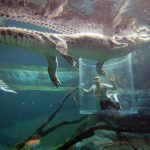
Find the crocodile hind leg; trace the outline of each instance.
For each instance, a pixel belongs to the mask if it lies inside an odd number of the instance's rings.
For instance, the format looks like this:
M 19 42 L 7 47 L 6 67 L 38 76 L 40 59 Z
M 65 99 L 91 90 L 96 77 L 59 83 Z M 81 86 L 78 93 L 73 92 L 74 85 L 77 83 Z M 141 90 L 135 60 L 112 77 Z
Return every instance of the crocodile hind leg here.
M 96 72 L 101 76 L 105 76 L 105 73 L 103 69 L 102 69 L 104 62 L 102 61 L 98 61 L 96 65 Z
M 61 83 L 58 79 L 58 78 L 56 74 L 57 68 L 58 66 L 57 57 L 51 57 L 53 56 L 49 57 L 46 57 L 48 62 L 48 70 L 49 76 L 51 80 L 56 87 L 58 87 Z

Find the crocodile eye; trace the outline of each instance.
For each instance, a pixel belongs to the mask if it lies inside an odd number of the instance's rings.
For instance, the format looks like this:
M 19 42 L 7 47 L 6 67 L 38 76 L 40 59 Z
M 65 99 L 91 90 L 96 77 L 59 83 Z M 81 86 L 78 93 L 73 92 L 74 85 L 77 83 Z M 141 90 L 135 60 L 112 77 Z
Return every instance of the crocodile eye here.
M 118 41 L 121 41 L 122 39 L 122 37 L 118 35 L 114 35 L 113 38 L 114 39 Z

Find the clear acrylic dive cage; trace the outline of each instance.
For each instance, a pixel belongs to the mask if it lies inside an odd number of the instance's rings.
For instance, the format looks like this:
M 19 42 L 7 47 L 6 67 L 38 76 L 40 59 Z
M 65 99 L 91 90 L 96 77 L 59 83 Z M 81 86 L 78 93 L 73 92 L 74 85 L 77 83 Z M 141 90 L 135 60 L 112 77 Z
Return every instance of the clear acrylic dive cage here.
M 132 55 L 130 54 L 126 56 L 121 58 L 112 59 L 109 61 L 105 62 L 103 69 L 106 73 L 105 77 L 102 78 L 102 82 L 106 83 L 111 84 L 110 80 L 109 80 L 111 76 L 115 76 L 118 89 L 116 90 L 109 90 L 108 93 L 109 97 L 111 95 L 119 102 L 121 106 L 121 110 L 117 112 L 124 114 L 133 114 L 137 113 L 135 95 L 135 91 L 133 82 L 132 65 Z M 94 83 L 94 77 L 97 76 L 96 69 L 96 65 L 97 61 L 93 61 L 85 59 L 80 58 L 79 63 L 79 71 L 80 69 L 79 76 L 79 81 L 80 87 L 87 89 L 89 89 Z M 93 114 L 102 113 L 106 112 L 102 110 L 99 105 L 99 98 L 95 97 L 93 93 L 85 93 L 81 88 L 80 90 L 80 113 L 83 114 Z M 105 110 L 108 111 L 112 111 L 110 110 Z

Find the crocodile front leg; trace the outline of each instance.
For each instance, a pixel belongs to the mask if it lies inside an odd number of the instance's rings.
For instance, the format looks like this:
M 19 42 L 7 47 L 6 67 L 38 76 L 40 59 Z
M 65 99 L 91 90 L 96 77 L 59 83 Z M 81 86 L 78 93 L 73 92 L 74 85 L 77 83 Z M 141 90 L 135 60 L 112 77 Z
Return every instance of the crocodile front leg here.
M 56 87 L 58 87 L 61 83 L 58 78 L 56 74 L 57 68 L 58 66 L 57 57 L 51 57 L 53 56 L 49 57 L 46 57 L 49 65 L 48 68 L 48 72 L 51 80 Z
M 98 75 L 103 76 L 105 76 L 105 73 L 103 69 L 102 69 L 104 62 L 102 61 L 98 61 L 96 65 L 96 73 L 97 71 Z

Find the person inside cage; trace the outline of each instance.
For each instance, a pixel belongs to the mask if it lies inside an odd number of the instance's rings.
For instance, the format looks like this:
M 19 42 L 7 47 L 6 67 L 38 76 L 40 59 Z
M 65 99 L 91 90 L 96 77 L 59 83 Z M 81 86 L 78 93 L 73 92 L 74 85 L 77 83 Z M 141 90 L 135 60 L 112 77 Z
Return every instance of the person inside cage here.
M 99 76 L 95 77 L 94 80 L 95 84 L 93 85 L 88 89 L 82 88 L 83 91 L 87 93 L 88 93 L 92 92 L 95 96 L 99 98 L 100 102 L 99 103 L 102 110 L 105 110 L 109 108 L 113 108 L 117 110 L 120 110 L 120 105 L 119 101 L 118 101 L 111 95 L 112 96 L 108 96 L 107 91 L 108 90 L 117 90 L 117 86 L 115 80 L 115 76 L 111 77 L 110 80 L 112 83 L 112 85 L 105 83 L 101 82 L 101 77 Z

